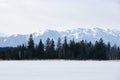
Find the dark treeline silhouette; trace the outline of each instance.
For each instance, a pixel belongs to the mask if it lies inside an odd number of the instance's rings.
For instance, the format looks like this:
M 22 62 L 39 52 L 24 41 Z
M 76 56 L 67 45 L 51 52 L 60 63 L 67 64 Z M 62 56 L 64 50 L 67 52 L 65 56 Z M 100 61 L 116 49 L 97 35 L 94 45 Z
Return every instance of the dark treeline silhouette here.
M 82 40 L 78 42 L 75 42 L 74 39 L 69 41 L 70 42 L 66 42 L 68 41 L 66 37 L 65 37 L 63 42 L 61 42 L 61 38 L 58 38 L 58 41 L 56 45 L 55 46 L 54 40 L 49 38 L 47 39 L 45 44 L 44 45 L 42 41 L 41 38 L 39 42 L 36 46 L 34 43 L 34 41 L 32 36 L 31 34 L 28 41 L 28 45 L 26 46 L 23 44 L 17 47 L 6 47 L 2 48 L 1 46 L 0 51 L 0 59 L 3 60 L 31 60 L 35 59 L 33 60 L 42 59 L 61 59 L 78 60 L 116 60 L 120 59 L 120 48 L 117 46 L 115 45 L 113 46 L 112 47 L 108 41 L 108 44 L 105 44 L 102 38 L 98 41 L 97 40 L 94 44 L 90 42 L 85 41 L 87 40 Z

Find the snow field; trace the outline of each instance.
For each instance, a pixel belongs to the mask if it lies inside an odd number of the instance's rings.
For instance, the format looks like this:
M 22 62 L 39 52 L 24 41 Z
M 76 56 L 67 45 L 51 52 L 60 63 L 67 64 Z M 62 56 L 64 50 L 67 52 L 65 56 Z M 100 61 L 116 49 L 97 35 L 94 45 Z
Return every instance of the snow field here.
M 44 61 L 0 61 L 0 80 L 120 80 L 120 61 L 73 61 L 55 60 L 49 60 L 51 61 L 46 60 Z

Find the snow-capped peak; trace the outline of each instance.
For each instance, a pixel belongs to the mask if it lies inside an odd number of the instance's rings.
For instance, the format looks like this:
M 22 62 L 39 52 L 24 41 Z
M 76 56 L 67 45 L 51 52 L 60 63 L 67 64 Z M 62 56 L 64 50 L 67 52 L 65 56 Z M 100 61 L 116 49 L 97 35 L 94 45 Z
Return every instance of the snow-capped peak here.
M 120 46 L 120 31 L 118 30 L 107 29 L 105 30 L 106 29 L 96 28 L 90 28 L 92 29 L 88 28 L 90 29 L 84 28 L 77 28 L 79 29 L 75 29 L 63 31 L 49 30 L 42 31 L 36 32 L 35 32 L 32 34 L 34 39 L 35 43 L 38 43 L 41 38 L 45 44 L 47 38 L 50 37 L 48 38 L 54 39 L 54 40 L 56 44 L 59 37 L 62 39 L 63 42 L 65 36 L 67 37 L 68 41 L 73 39 L 73 37 L 75 41 L 85 40 L 94 42 L 99 39 L 102 38 L 103 38 L 104 42 L 111 42 L 111 44 L 118 44 L 116 45 Z M 8 36 L 7 34 L 7 36 L 4 34 L 0 34 L 0 46 L 4 47 L 9 46 L 15 46 L 25 43 L 27 44 L 27 42 L 29 35 L 27 34 L 25 35 L 21 34 L 17 34 Z

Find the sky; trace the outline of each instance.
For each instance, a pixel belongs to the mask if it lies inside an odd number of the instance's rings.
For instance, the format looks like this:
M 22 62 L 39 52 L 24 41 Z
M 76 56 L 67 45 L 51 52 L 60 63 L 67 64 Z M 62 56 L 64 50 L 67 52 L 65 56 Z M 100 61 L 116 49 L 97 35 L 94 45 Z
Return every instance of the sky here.
M 0 33 L 15 34 L 21 33 L 22 34 L 26 34 L 38 31 L 49 29 L 58 30 L 62 31 L 63 30 L 69 29 L 84 28 L 90 28 L 95 27 L 112 29 L 120 29 L 120 0 L 0 0 Z

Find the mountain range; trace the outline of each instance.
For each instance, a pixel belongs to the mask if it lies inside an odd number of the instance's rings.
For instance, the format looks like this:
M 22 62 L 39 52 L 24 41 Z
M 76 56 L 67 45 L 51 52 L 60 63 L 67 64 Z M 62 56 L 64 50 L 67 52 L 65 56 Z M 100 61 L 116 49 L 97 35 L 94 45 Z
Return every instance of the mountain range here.
M 44 43 L 45 43 L 47 38 L 49 37 L 50 39 L 54 39 L 54 40 L 56 44 L 59 37 L 60 37 L 63 42 L 65 36 L 66 36 L 68 41 L 74 39 L 76 41 L 85 40 L 90 41 L 94 43 L 95 41 L 101 39 L 99 38 L 103 38 L 104 42 L 106 43 L 110 42 L 112 45 L 117 44 L 115 45 L 120 46 L 120 30 L 105 29 L 97 28 L 93 28 L 89 29 L 85 28 L 79 28 L 75 29 L 67 30 L 63 31 L 49 30 L 36 32 L 32 33 L 34 41 L 35 41 L 35 44 L 37 44 L 41 38 Z M 0 47 L 15 47 L 19 45 L 23 44 L 27 45 L 27 42 L 30 34 L 18 34 L 8 35 L 1 33 L 0 34 Z

